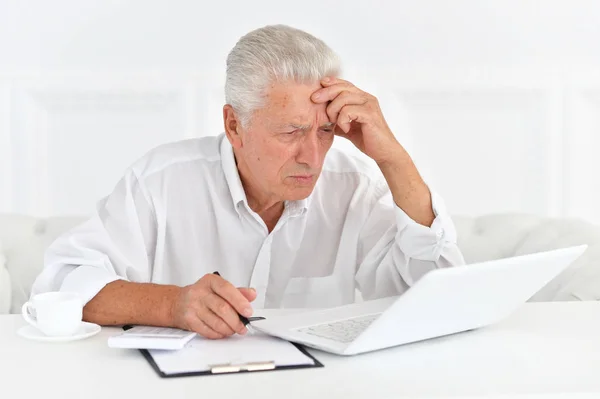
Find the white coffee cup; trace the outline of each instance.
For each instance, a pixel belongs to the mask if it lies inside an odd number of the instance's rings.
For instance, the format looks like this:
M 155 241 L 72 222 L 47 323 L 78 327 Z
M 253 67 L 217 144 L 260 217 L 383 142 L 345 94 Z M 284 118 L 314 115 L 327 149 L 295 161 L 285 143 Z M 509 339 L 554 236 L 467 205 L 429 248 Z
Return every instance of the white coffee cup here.
M 33 296 L 33 298 L 22 306 L 22 316 L 28 323 L 35 327 L 47 336 L 67 336 L 72 335 L 77 332 L 81 325 L 83 316 L 83 303 L 80 297 L 76 293 L 58 292 L 48 292 Z M 32 309 L 35 317 L 30 312 Z

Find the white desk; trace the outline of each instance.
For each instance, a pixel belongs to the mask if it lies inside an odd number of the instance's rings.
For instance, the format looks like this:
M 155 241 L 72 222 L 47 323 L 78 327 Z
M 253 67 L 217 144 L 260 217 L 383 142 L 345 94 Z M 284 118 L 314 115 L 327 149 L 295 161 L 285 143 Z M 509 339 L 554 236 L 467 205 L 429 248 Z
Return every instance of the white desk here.
M 324 364 L 324 368 L 291 370 L 244 374 L 160 379 L 138 351 L 107 348 L 106 339 L 120 329 L 104 327 L 101 333 L 86 340 L 68 343 L 40 343 L 26 340 L 15 333 L 23 324 L 20 315 L 0 316 L 0 397 L 23 398 L 196 398 L 223 398 L 234 397 L 238 399 L 265 398 L 391 398 L 488 397 L 541 398 L 600 398 L 600 302 L 574 302 L 570 303 L 528 303 L 510 318 L 493 327 L 349 358 L 330 355 L 319 351 L 310 351 Z

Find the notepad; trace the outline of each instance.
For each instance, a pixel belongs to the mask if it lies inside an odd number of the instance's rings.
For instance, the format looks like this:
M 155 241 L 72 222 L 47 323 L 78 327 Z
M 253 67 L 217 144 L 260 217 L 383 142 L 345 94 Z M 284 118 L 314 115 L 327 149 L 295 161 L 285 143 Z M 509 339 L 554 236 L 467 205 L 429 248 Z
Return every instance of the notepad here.
M 117 335 L 109 337 L 108 342 L 108 346 L 112 348 L 143 349 L 154 349 L 177 350 L 181 349 L 191 340 L 198 335 L 194 332 L 173 328 L 146 326 L 137 326 L 129 328 Z
M 145 356 L 161 377 L 192 375 L 271 370 L 308 367 L 323 367 L 320 363 L 303 348 L 293 343 L 260 333 L 255 333 L 242 336 L 236 335 L 224 339 L 212 340 L 197 336 L 192 339 L 181 350 L 142 350 Z

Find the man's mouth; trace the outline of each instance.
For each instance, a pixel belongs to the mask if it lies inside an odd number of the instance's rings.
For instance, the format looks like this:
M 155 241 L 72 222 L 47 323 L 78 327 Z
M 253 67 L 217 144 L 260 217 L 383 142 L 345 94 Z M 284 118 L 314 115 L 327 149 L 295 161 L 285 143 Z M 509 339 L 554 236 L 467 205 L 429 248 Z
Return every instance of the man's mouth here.
M 297 182 L 295 183 L 304 184 L 310 184 L 314 181 L 315 175 L 307 174 L 299 174 L 301 175 L 297 175 L 289 176 Z

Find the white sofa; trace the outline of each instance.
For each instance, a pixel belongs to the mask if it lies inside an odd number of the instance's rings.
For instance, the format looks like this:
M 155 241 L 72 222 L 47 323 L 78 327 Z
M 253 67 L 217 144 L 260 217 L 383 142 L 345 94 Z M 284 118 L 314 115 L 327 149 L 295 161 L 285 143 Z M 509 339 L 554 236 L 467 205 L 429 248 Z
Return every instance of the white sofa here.
M 459 239 L 459 245 L 468 263 L 496 259 L 578 244 L 588 244 L 590 248 L 570 268 L 537 293 L 530 301 L 600 300 L 600 227 L 593 225 L 581 220 L 543 218 L 531 215 L 515 214 L 497 214 L 473 218 L 458 216 L 454 217 Z M 83 221 L 83 217 L 74 216 L 70 217 L 38 218 L 23 215 L 9 214 L 0 214 L 0 313 L 19 313 L 22 305 L 29 296 L 31 284 L 42 267 L 45 249 L 58 235 Z

